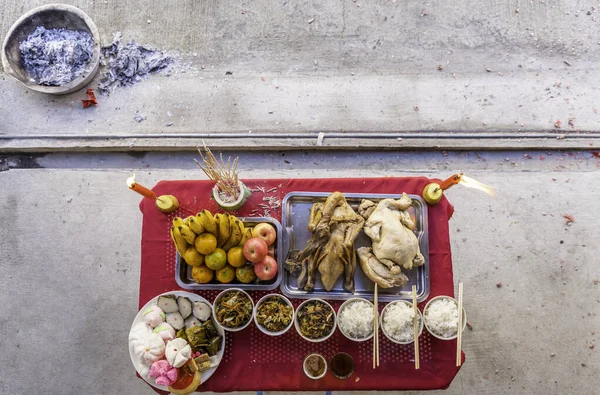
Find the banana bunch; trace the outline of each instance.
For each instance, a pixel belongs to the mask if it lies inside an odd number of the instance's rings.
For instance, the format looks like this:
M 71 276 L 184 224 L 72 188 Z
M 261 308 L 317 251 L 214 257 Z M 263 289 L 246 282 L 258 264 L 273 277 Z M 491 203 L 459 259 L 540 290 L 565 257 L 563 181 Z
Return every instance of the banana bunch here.
M 197 251 L 195 247 L 196 238 L 200 235 L 207 233 L 211 234 L 216 238 L 217 244 L 217 248 L 221 248 L 226 252 L 230 249 L 237 246 L 242 246 L 248 239 L 252 237 L 252 228 L 245 228 L 244 223 L 236 217 L 228 213 L 214 215 L 209 211 L 205 209 L 193 216 L 187 217 L 185 220 L 179 217 L 174 217 L 170 231 L 172 239 L 177 250 L 186 262 L 192 266 L 198 266 L 204 263 L 204 256 Z

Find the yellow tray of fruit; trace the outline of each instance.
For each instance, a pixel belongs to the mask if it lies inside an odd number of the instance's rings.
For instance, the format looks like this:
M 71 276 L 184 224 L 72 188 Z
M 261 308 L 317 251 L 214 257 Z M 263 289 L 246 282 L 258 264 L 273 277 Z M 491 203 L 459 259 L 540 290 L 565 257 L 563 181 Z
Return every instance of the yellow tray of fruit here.
M 272 290 L 277 288 L 282 280 L 282 228 L 280 222 L 272 218 L 246 217 L 236 217 L 228 213 L 214 215 L 207 210 L 203 210 L 196 215 L 184 219 L 175 217 L 171 229 L 171 235 L 176 248 L 176 258 L 175 278 L 177 283 L 181 288 L 193 290 L 204 290 L 209 289 L 220 290 L 230 288 L 233 284 L 238 288 L 250 290 Z

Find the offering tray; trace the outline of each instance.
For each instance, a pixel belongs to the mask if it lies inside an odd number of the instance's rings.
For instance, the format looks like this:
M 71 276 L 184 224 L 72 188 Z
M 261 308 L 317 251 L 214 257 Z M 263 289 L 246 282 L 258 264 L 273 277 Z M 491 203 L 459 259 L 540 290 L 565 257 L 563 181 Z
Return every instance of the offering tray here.
M 411 292 L 412 284 L 417 286 L 417 301 L 422 303 L 430 294 L 430 272 L 428 218 L 428 207 L 421 196 L 409 194 L 413 204 L 408 210 L 416 225 L 414 231 L 419 241 L 420 250 L 425 259 L 425 264 L 409 271 L 402 269 L 403 273 L 408 277 L 409 281 L 404 287 L 378 288 L 378 301 L 389 301 L 401 299 L 412 300 Z M 283 247 L 283 259 L 288 256 L 290 250 L 302 250 L 312 235 L 307 228 L 312 204 L 319 202 L 324 202 L 331 193 L 313 192 L 290 192 L 284 198 L 282 205 Z M 343 289 L 343 275 L 338 280 L 330 292 L 323 287 L 318 274 L 314 290 L 309 292 L 298 288 L 296 278 L 286 271 L 282 270 L 283 277 L 280 286 L 282 293 L 291 298 L 304 299 L 317 297 L 332 300 L 343 300 L 355 297 L 360 297 L 373 300 L 374 283 L 363 273 L 358 262 L 354 278 L 355 286 L 355 293 L 348 292 Z M 368 199 L 377 202 L 385 198 L 399 199 L 402 194 L 373 194 L 343 193 L 350 206 L 356 211 L 362 199 Z M 371 246 L 371 239 L 362 231 L 354 242 L 355 248 L 365 246 Z
M 178 252 L 176 252 L 175 263 L 175 279 L 178 286 L 184 289 L 193 290 L 224 290 L 234 287 L 249 291 L 255 290 L 260 291 L 272 290 L 277 288 L 282 280 L 282 273 L 284 270 L 282 266 L 285 257 L 282 253 L 282 241 L 283 237 L 281 224 L 276 219 L 268 217 L 237 217 L 242 221 L 246 227 L 255 227 L 258 223 L 265 222 L 271 224 L 275 229 L 277 234 L 277 238 L 274 244 L 274 257 L 278 264 L 278 270 L 277 274 L 273 279 L 266 281 L 261 281 L 257 280 L 248 284 L 241 283 L 235 279 L 230 283 L 219 283 L 215 281 L 205 284 L 200 284 L 195 282 L 192 276 L 192 267 L 185 263 Z

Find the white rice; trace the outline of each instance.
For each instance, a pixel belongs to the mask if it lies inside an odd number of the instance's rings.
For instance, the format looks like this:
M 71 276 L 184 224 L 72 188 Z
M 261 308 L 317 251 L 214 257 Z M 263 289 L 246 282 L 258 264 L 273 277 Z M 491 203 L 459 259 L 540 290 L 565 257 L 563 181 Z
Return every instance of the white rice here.
M 454 336 L 457 334 L 458 324 L 458 307 L 455 301 L 451 299 L 444 298 L 442 299 L 438 299 L 432 302 L 424 313 L 424 318 L 428 328 L 436 334 L 442 337 L 449 338 Z
M 365 301 L 355 301 L 345 306 L 339 314 L 338 319 L 338 323 L 342 332 L 350 338 L 359 339 L 363 339 L 371 335 L 373 331 L 373 320 L 374 316 L 373 311 L 373 306 Z
M 387 306 L 383 318 L 383 329 L 388 336 L 397 341 L 402 342 L 412 342 L 414 337 L 413 332 L 413 320 L 415 316 L 415 313 L 412 307 L 403 302 L 398 302 L 396 303 L 392 303 Z

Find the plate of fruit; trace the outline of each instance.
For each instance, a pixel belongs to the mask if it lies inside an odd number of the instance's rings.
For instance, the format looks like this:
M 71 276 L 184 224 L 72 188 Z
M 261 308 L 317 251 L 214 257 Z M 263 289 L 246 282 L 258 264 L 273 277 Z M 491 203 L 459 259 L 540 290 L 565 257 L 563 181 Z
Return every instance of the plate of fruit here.
M 134 320 L 129 333 L 129 351 L 131 360 L 138 374 L 149 384 L 158 389 L 181 395 L 190 394 L 210 378 L 217 368 L 223 356 L 225 345 L 225 331 L 215 323 L 212 312 L 212 305 L 201 296 L 183 291 L 174 291 L 159 295 L 151 300 L 139 311 Z
M 213 215 L 209 210 L 203 210 L 196 215 L 185 218 L 175 217 L 171 229 L 171 235 L 177 252 L 175 275 L 177 283 L 181 288 L 194 290 L 211 289 L 224 290 L 234 285 L 238 288 L 253 290 L 271 290 L 277 288 L 282 278 L 279 262 L 282 249 L 281 224 L 273 218 L 237 217 L 228 213 Z

